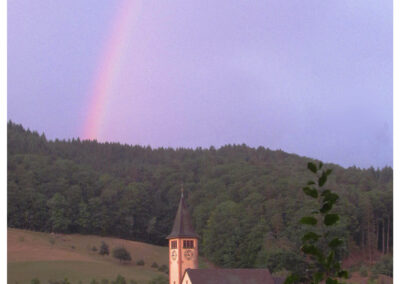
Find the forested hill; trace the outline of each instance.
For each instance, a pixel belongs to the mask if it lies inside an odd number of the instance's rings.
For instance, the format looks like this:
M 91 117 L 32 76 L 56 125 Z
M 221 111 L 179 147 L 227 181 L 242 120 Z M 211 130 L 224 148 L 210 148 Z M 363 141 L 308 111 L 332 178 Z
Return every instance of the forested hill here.
M 195 228 L 201 237 L 200 252 L 217 264 L 228 267 L 251 267 L 268 265 L 272 271 L 279 269 L 276 265 L 293 267 L 290 262 L 296 261 L 300 234 L 299 217 L 308 212 L 308 199 L 304 197 L 301 187 L 310 177 L 305 165 L 310 159 L 281 151 L 274 151 L 261 147 L 255 149 L 244 145 L 227 145 L 218 149 L 212 148 L 182 149 L 142 147 L 82 140 L 50 141 L 43 135 L 25 129 L 20 125 L 8 122 L 8 226 L 39 231 L 108 235 L 157 244 L 166 244 L 165 237 L 170 232 L 180 196 L 180 185 L 183 181 Z M 375 248 L 388 253 L 392 248 L 392 168 L 374 169 L 345 168 L 329 164 L 333 171 L 327 186 L 339 193 L 341 197 L 336 210 L 342 215 L 337 231 L 347 237 L 347 248 L 361 247 L 372 252 Z

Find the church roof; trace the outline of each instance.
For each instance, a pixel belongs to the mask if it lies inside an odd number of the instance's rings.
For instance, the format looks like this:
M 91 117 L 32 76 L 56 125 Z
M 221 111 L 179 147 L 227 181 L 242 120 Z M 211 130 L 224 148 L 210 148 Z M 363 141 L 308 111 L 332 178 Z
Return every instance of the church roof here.
M 275 281 L 271 275 L 268 269 L 187 269 L 185 273 L 187 273 L 189 277 L 192 284 L 205 284 L 203 283 L 212 284 L 240 284 L 244 283 L 249 284 L 275 284 Z
M 176 215 L 173 227 L 171 233 L 167 236 L 167 240 L 168 239 L 179 237 L 188 237 L 199 238 L 199 237 L 195 232 L 192 225 L 190 215 L 185 203 L 183 194 L 183 190 L 182 188 L 181 198 L 179 204 L 178 210 Z

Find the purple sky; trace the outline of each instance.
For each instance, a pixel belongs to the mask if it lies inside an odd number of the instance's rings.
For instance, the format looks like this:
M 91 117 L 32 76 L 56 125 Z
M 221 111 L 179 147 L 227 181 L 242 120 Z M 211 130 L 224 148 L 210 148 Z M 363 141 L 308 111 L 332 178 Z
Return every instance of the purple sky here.
M 323 1 L 151 1 L 142 1 L 130 34 L 125 43 L 125 48 L 111 97 L 107 104 L 100 140 L 155 146 L 190 147 L 245 143 L 251 146 L 262 146 L 316 158 L 344 166 L 381 167 L 393 164 L 392 55 L 392 1 L 385 0 Z M 90 90 L 120 1 L 96 0 L 73 0 L 65 1 L 43 0 L 8 0 L 8 118 L 29 128 L 45 133 L 49 139 L 80 137 L 86 120 Z

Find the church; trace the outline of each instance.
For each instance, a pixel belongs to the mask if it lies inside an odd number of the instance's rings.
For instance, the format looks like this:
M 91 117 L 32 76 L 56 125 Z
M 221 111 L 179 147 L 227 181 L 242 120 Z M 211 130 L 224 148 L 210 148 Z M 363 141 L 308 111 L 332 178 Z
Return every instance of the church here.
M 251 284 L 281 284 L 285 280 L 281 278 L 273 278 L 268 269 L 198 269 L 198 243 L 199 237 L 194 230 L 192 225 L 190 216 L 184 200 L 183 189 L 182 190 L 179 205 L 171 233 L 166 237 L 169 241 L 169 284 L 238 284 L 242 283 Z

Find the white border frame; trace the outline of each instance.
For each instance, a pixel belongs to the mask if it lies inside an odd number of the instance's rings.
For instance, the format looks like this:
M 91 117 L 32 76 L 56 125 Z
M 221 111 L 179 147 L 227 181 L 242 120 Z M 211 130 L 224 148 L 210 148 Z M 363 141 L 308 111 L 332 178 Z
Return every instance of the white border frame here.
M 0 283 L 7 283 L 7 134 L 7 67 L 7 1 L 0 1 L 0 120 L 1 124 L 0 129 L 0 186 L 1 193 L 0 200 L 0 218 L 1 222 L 0 231 L 0 253 L 1 257 L 0 270 Z

